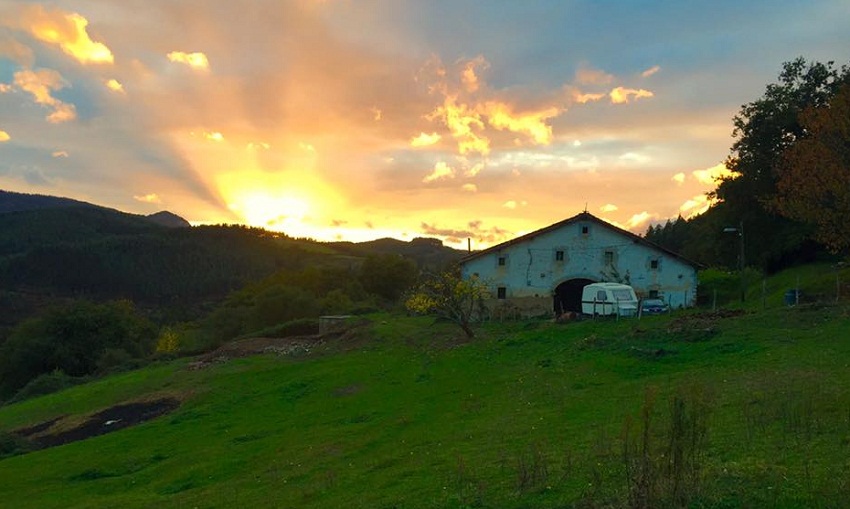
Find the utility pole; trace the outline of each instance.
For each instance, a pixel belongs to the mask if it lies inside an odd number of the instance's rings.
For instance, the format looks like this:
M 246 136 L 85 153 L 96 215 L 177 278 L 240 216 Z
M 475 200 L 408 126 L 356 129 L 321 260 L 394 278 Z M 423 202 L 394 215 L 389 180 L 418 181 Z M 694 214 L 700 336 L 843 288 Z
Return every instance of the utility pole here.
M 745 296 L 746 288 L 744 276 L 745 258 L 745 248 L 744 225 L 743 219 L 741 220 L 738 228 L 732 227 L 724 228 L 723 233 L 736 233 L 739 237 L 739 248 L 740 250 L 738 258 L 738 266 L 740 282 L 740 295 L 742 304 L 745 300 Z

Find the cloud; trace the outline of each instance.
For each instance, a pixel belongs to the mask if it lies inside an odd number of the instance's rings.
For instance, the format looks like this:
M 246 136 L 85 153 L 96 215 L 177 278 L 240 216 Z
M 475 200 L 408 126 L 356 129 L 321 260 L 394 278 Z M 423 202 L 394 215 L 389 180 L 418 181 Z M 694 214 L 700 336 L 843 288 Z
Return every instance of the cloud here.
M 68 158 L 69 156 L 68 152 L 63 150 L 59 150 L 52 152 L 51 155 L 54 158 Z
M 712 185 L 716 185 L 718 180 L 737 176 L 739 174 L 732 171 L 727 168 L 723 162 L 710 168 L 703 170 L 696 170 L 692 172 L 694 176 L 701 184 Z
M 462 82 L 467 92 L 474 92 L 478 91 L 481 85 L 475 68 L 485 69 L 489 68 L 489 64 L 481 55 L 465 63 L 461 72 L 461 76 Z
M 510 200 L 502 204 L 503 208 L 507 208 L 512 210 L 517 208 L 517 202 L 514 200 Z
M 621 87 L 617 87 L 610 91 L 609 95 L 612 103 L 615 104 L 622 104 L 629 103 L 631 99 L 648 98 L 654 96 L 653 92 L 643 89 L 633 89 Z
M 605 85 L 611 83 L 614 78 L 612 75 L 600 70 L 587 67 L 580 67 L 576 72 L 575 80 L 578 84 L 589 85 Z
M 435 132 L 430 134 L 423 133 L 415 137 L 410 140 L 410 145 L 413 147 L 423 147 L 433 145 L 440 141 L 441 137 L 438 133 Z
M 508 239 L 511 235 L 510 231 L 498 227 L 486 228 L 482 228 L 483 221 L 479 220 L 469 221 L 466 229 L 441 228 L 424 222 L 420 224 L 421 234 L 443 237 L 447 241 L 453 243 L 459 243 L 469 238 L 473 239 L 477 242 L 491 244 L 501 242 Z
M 647 69 L 641 73 L 641 76 L 645 78 L 653 75 L 660 71 L 661 67 L 658 65 L 656 65 L 652 67 L 648 69 Z
M 571 90 L 571 99 L 575 102 L 581 104 L 598 101 L 607 96 L 603 93 L 583 93 L 577 89 Z
M 167 54 L 167 58 L 172 62 L 183 64 L 197 70 L 209 70 L 209 61 L 206 55 L 201 52 L 195 52 L 189 53 L 178 51 L 173 51 Z
M 63 52 L 73 57 L 82 64 L 97 63 L 113 63 L 114 59 L 112 52 L 105 44 L 93 41 L 87 32 L 88 20 L 79 14 L 66 12 L 59 9 L 47 9 L 41 5 L 32 5 L 20 8 L 16 22 L 5 24 L 14 28 L 26 31 L 38 40 L 59 46 Z
M 76 119 L 76 109 L 74 105 L 65 103 L 52 96 L 51 92 L 65 88 L 68 84 L 57 71 L 46 69 L 41 69 L 36 71 L 26 70 L 19 71 L 14 74 L 14 82 L 17 87 L 31 94 L 36 103 L 51 107 L 54 111 L 46 117 L 49 123 L 59 123 Z
M 467 183 L 462 186 L 461 189 L 466 192 L 470 192 L 473 193 L 477 192 L 478 189 L 476 185 L 471 183 Z
M 650 162 L 652 159 L 648 156 L 635 152 L 628 152 L 619 156 L 617 160 L 628 163 L 644 164 Z
M 626 225 L 629 230 L 634 230 L 643 225 L 653 218 L 653 215 L 645 211 L 635 214 L 627 221 Z
M 687 219 L 688 219 L 707 211 L 714 202 L 713 200 L 709 199 L 707 195 L 703 194 L 704 195 L 698 195 L 684 202 L 679 208 L 680 214 Z
M 673 181 L 680 185 L 684 183 L 686 177 L 684 173 L 680 171 L 680 173 L 675 174 L 672 178 Z
M 107 88 L 112 91 L 118 93 L 124 94 L 125 92 L 122 84 L 115 79 L 107 79 L 104 83 Z
M 515 133 L 526 134 L 535 145 L 549 145 L 552 140 L 552 128 L 544 122 L 559 115 L 561 110 L 555 107 L 547 108 L 541 111 L 522 114 L 515 114 L 507 104 L 496 102 L 487 102 L 483 108 L 489 124 L 493 127 L 500 130 L 507 130 Z
M 9 134 L 5 131 L 4 130 L 0 130 L 0 142 L 6 142 L 10 140 L 11 138 Z
M 34 60 L 34 55 L 32 49 L 12 38 L 11 35 L 4 32 L 0 32 L 0 57 L 4 57 L 24 67 L 32 67 Z
M 155 193 L 143 195 L 134 195 L 133 198 L 138 201 L 146 203 L 157 204 L 161 204 L 162 202 L 161 198 Z
M 215 132 L 205 132 L 203 133 L 203 137 L 209 141 L 220 142 L 224 141 L 224 137 L 221 132 L 213 131 Z
M 423 178 L 422 183 L 430 183 L 438 180 L 451 179 L 455 178 L 455 170 L 447 165 L 445 162 L 441 161 L 436 163 L 434 170 L 430 174 Z
M 612 204 L 608 203 L 610 204 L 603 205 L 600 209 L 603 213 L 606 213 L 615 211 L 619 209 L 616 205 Z
M 245 146 L 249 150 L 269 150 L 270 148 L 270 144 L 265 142 L 250 142 Z
M 446 96 L 443 104 L 426 117 L 431 120 L 439 118 L 444 123 L 458 143 L 458 150 L 460 154 L 475 153 L 486 155 L 490 152 L 490 143 L 488 138 L 479 135 L 476 131 L 483 130 L 485 125 L 479 113 L 465 104 L 458 104 L 455 96 Z
M 299 147 L 300 149 L 311 153 L 315 153 L 316 151 L 315 147 L 311 144 L 304 142 L 299 142 Z

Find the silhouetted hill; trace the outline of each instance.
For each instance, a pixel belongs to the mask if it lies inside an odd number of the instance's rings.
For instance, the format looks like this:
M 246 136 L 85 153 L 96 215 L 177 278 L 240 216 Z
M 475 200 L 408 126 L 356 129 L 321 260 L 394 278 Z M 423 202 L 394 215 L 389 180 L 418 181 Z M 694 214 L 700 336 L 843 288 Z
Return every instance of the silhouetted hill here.
M 191 224 L 183 218 L 175 214 L 168 211 L 161 211 L 147 216 L 146 217 L 147 219 L 157 224 L 172 228 L 178 228 L 191 227 Z
M 35 210 L 49 208 L 76 207 L 97 207 L 97 206 L 86 202 L 60 197 L 32 194 L 19 193 L 0 190 L 0 213 Z
M 436 270 L 451 264 L 463 257 L 467 253 L 443 245 L 439 239 L 429 238 L 416 238 L 408 242 L 392 238 L 383 238 L 360 243 L 344 242 L 333 242 L 328 244 L 339 250 L 355 256 L 367 256 L 371 254 L 397 254 L 414 260 L 421 269 Z

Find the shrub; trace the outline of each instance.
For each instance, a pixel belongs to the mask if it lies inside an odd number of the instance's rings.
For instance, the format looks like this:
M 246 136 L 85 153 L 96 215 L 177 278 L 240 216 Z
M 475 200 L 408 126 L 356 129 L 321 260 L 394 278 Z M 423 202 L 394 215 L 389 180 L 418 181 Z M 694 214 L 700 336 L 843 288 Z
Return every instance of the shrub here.
M 42 374 L 33 379 L 17 392 L 8 402 L 13 403 L 40 396 L 56 392 L 84 382 L 88 379 L 84 378 L 78 378 L 72 377 L 57 369 L 49 373 Z

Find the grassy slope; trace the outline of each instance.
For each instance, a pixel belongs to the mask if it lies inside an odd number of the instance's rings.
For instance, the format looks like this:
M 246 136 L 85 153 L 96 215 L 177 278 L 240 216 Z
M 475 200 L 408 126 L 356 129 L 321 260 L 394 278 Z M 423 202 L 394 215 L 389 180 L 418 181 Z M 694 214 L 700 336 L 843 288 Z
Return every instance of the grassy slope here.
M 179 394 L 187 401 L 174 413 L 144 425 L 88 440 L 0 461 L 0 500 L 11 507 L 545 507 L 622 505 L 627 497 L 621 438 L 625 421 L 637 422 L 645 396 L 655 394 L 651 437 L 662 451 L 667 435 L 671 395 L 678 393 L 708 405 L 708 445 L 701 456 L 700 487 L 690 494 L 695 506 L 841 507 L 847 501 L 850 448 L 850 326 L 847 306 L 809 307 L 790 310 L 779 307 L 711 323 L 692 319 L 668 332 L 677 316 L 615 322 L 590 321 L 566 325 L 532 322 L 487 325 L 476 342 L 445 347 L 445 338 L 458 338 L 453 327 L 423 318 L 375 317 L 371 343 L 361 350 L 296 358 L 262 356 L 223 363 L 201 371 L 185 370 L 185 360 L 157 366 L 0 409 L 0 431 L 31 424 L 59 414 L 83 414 L 142 395 Z

